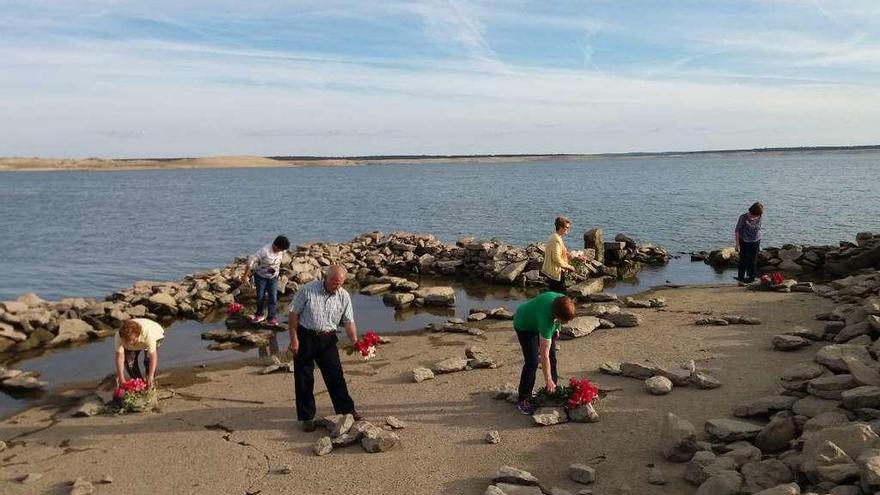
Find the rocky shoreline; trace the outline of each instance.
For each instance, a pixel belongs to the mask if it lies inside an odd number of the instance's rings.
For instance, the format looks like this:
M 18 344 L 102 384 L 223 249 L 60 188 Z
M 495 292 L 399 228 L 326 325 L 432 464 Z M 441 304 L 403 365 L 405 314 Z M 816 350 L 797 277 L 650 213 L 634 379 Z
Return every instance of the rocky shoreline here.
M 855 242 L 841 240 L 838 246 L 820 245 L 804 245 L 786 244 L 779 248 L 775 247 L 762 248 L 758 256 L 758 269 L 764 271 L 778 270 L 790 274 L 805 273 L 820 274 L 826 276 L 840 276 L 860 270 L 876 267 L 880 261 L 880 235 L 869 232 L 861 232 L 856 235 Z M 738 255 L 732 246 L 708 252 L 691 253 L 691 261 L 703 261 L 715 268 L 736 268 L 738 261 Z
M 438 276 L 477 279 L 496 284 L 533 286 L 545 284 L 538 271 L 543 260 L 543 243 L 522 247 L 509 245 L 500 241 L 465 238 L 455 243 L 443 243 L 431 235 L 397 232 L 387 235 L 379 231 L 358 236 L 348 243 L 311 243 L 298 246 L 284 254 L 279 283 L 279 293 L 283 298 L 292 295 L 301 285 L 320 278 L 325 267 L 335 263 L 343 264 L 350 272 L 357 289 L 368 295 L 382 294 L 387 305 L 400 309 L 411 306 L 429 305 L 454 306 L 454 293 L 451 288 L 435 287 L 419 289 L 419 284 L 406 277 Z M 178 319 L 204 320 L 234 301 L 249 302 L 253 300 L 253 287 L 239 283 L 247 258 L 241 257 L 225 267 L 192 274 L 173 282 L 138 281 L 131 287 L 107 296 L 104 301 L 82 298 L 66 298 L 56 302 L 48 302 L 31 293 L 23 295 L 16 300 L 0 302 L 0 359 L 28 350 L 65 346 L 112 335 L 121 322 L 130 318 L 145 317 L 169 322 Z M 628 277 L 637 273 L 642 264 L 665 264 L 670 257 L 664 249 L 650 246 L 639 246 L 630 238 L 619 234 L 614 242 L 604 243 L 601 230 L 589 231 L 587 261 L 575 277 L 572 291 L 583 294 L 601 291 L 604 280 Z

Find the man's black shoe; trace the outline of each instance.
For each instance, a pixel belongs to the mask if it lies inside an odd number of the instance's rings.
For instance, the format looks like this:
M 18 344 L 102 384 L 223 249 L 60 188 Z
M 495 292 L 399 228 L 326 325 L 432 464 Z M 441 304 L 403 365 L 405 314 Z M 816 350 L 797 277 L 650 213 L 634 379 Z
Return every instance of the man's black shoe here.
M 305 432 L 314 432 L 316 429 L 316 424 L 314 420 L 304 420 L 306 421 L 302 421 L 302 430 Z

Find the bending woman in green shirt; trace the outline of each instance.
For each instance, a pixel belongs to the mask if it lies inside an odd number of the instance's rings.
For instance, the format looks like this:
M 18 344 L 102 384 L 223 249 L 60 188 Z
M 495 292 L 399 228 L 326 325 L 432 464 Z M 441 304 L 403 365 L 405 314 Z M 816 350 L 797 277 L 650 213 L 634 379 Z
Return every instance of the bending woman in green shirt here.
M 575 306 L 572 299 L 560 293 L 549 291 L 541 294 L 518 307 L 514 317 L 514 327 L 523 352 L 524 360 L 518 391 L 518 406 L 521 412 L 530 415 L 535 411 L 530 401 L 534 387 L 539 360 L 541 364 L 547 389 L 551 394 L 555 391 L 558 377 L 555 345 L 560 325 L 571 320 L 575 314 Z

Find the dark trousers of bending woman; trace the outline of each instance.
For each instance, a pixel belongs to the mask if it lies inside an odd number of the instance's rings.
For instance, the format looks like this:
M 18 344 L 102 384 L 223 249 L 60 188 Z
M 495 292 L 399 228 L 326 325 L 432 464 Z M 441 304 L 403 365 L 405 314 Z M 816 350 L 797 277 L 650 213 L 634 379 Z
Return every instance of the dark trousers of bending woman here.
M 517 331 L 517 336 L 523 353 L 524 361 L 518 389 L 519 401 L 530 399 L 532 395 L 536 379 L 536 374 L 540 360 L 539 349 L 541 336 L 536 332 L 521 332 Z M 557 335 L 554 336 L 550 344 L 549 356 L 551 371 L 553 382 L 558 384 L 557 360 L 556 351 Z
M 746 282 L 751 282 L 755 279 L 757 268 L 757 256 L 760 250 L 760 241 L 748 242 L 740 241 L 739 259 L 738 268 L 738 280 Z

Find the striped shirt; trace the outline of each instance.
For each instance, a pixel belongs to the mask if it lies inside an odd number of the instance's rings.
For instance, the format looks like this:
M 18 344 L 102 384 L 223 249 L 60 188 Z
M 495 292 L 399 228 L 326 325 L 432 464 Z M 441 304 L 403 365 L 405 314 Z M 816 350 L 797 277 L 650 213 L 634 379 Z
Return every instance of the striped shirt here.
M 753 242 L 760 241 L 762 236 L 762 217 L 760 216 L 753 220 L 747 212 L 739 217 L 735 230 L 739 235 L 741 241 L 746 242 Z
M 288 312 L 297 314 L 299 318 L 299 325 L 318 332 L 335 332 L 339 326 L 354 320 L 351 298 L 348 292 L 343 288 L 339 288 L 334 295 L 325 290 L 323 279 L 304 284 L 296 293 L 288 308 Z

